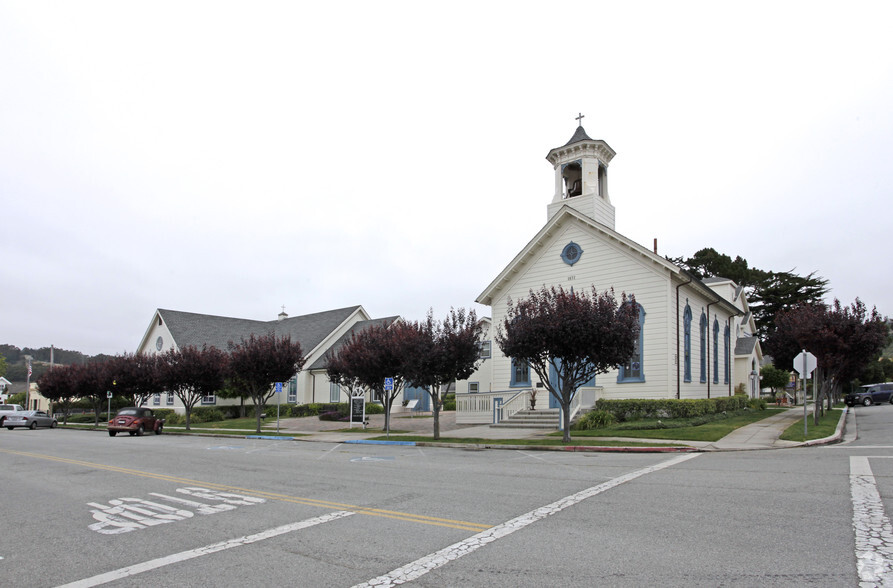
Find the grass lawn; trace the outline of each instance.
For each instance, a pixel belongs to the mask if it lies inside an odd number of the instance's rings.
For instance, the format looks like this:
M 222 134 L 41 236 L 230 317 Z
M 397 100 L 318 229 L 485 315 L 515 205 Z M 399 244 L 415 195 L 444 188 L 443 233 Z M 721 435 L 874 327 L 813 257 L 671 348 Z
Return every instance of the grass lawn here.
M 571 431 L 572 438 L 611 437 L 620 437 L 662 439 L 711 442 L 719 440 L 737 428 L 756 422 L 778 413 L 784 409 L 767 409 L 762 411 L 752 410 L 733 415 L 728 418 L 698 425 L 678 427 L 634 429 L 624 428 L 607 428 L 584 431 Z M 665 424 L 671 425 L 674 421 L 666 420 Z
M 824 438 L 833 435 L 839 422 L 842 410 L 838 409 L 833 409 L 829 411 L 826 410 L 824 416 L 820 418 L 818 426 L 814 424 L 812 413 L 808 414 L 807 429 L 807 435 L 804 440 L 804 426 L 802 418 L 785 430 L 780 439 L 785 440 L 799 442 Z
M 572 439 L 570 443 L 565 443 L 560 439 L 548 437 L 546 438 L 502 439 L 472 438 L 454 438 L 442 436 L 436 441 L 442 443 L 471 444 L 478 445 L 496 445 L 567 446 L 571 445 L 580 446 L 595 446 L 652 447 L 673 447 L 684 446 L 677 444 L 660 444 L 644 442 L 621 441 L 593 439 Z M 416 442 L 429 442 L 434 441 L 433 436 L 406 435 L 388 437 L 383 436 L 377 437 L 371 440 L 411 441 Z

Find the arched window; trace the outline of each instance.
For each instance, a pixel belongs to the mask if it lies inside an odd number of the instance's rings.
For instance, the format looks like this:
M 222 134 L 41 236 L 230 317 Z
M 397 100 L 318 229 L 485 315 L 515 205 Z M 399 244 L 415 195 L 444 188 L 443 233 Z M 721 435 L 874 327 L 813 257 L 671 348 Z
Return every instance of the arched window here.
M 719 374 L 718 370 L 719 364 L 718 360 L 719 354 L 719 324 L 717 319 L 715 317 L 713 328 L 713 384 L 719 384 Z
M 528 362 L 517 360 L 513 358 L 511 362 L 511 368 L 510 387 L 528 387 L 531 385 L 530 372 Z
M 687 302 L 684 312 L 684 382 L 691 382 L 691 332 L 692 312 Z
M 706 315 L 703 311 L 700 320 L 700 383 L 706 383 L 707 379 L 707 320 Z
M 631 382 L 645 382 L 643 363 L 644 335 L 644 328 L 645 312 L 643 308 L 640 304 L 636 303 L 638 311 L 638 319 L 639 329 L 638 340 L 633 355 L 625 364 L 620 367 L 617 379 L 618 383 Z
M 725 352 L 724 357 L 725 358 L 724 365 L 724 384 L 728 384 L 730 379 L 730 365 L 731 361 L 730 350 L 730 329 L 727 324 L 724 330 L 724 348 Z

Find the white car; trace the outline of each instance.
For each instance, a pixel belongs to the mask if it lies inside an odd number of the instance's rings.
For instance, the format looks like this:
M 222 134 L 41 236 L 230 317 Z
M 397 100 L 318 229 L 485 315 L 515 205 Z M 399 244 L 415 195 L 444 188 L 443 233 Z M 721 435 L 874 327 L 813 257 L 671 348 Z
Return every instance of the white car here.
M 13 413 L 7 416 L 3 424 L 8 430 L 12 430 L 17 427 L 26 427 L 32 430 L 39 426 L 54 428 L 58 425 L 55 418 L 43 411 L 22 411 Z
M 2 426 L 7 416 L 15 412 L 20 412 L 25 410 L 23 406 L 16 404 L 0 404 L 0 426 Z

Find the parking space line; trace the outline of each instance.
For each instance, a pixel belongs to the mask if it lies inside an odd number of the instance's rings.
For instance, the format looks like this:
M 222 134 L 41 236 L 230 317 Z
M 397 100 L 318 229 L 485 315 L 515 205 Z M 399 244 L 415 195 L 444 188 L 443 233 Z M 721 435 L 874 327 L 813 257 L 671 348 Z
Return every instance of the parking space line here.
M 489 524 L 478 523 L 433 517 L 389 510 L 372 508 L 330 501 L 291 496 L 235 486 L 162 474 L 156 474 L 139 470 L 47 455 L 4 449 L 0 448 L 0 452 L 75 465 L 160 480 L 173 483 L 200 486 L 217 490 L 230 491 L 281 501 L 328 509 L 348 510 L 360 514 L 461 530 L 480 531 L 489 528 Z
M 245 536 L 182 552 L 136 564 L 63 585 L 58 588 L 87 588 L 100 585 L 173 564 L 218 552 L 235 547 L 246 545 L 298 530 L 303 529 L 349 516 L 356 513 L 344 511 L 337 511 L 329 514 L 282 526 L 251 535 Z
M 472 552 L 490 543 L 508 535 L 542 519 L 557 513 L 586 499 L 647 474 L 673 466 L 702 455 L 695 453 L 681 455 L 648 467 L 637 470 L 574 494 L 547 505 L 538 508 L 436 552 L 423 557 L 388 573 L 357 585 L 353 588 L 391 587 L 417 579 L 431 571 Z

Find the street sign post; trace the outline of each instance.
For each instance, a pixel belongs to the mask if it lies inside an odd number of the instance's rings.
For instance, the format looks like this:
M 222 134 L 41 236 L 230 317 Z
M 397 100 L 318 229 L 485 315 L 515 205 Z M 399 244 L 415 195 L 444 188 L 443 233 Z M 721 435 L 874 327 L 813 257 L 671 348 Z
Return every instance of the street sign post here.
M 280 430 L 280 415 L 281 395 L 283 386 L 282 382 L 275 382 L 275 389 L 277 396 L 277 435 Z
M 804 350 L 794 358 L 793 369 L 799 373 L 803 381 L 804 424 L 804 441 L 806 440 L 807 432 L 807 414 L 806 391 L 807 381 L 817 366 L 817 359 L 811 352 Z
M 394 377 L 386 377 L 384 381 L 384 390 L 387 392 L 392 392 L 394 389 Z M 386 430 L 386 436 L 389 440 L 389 433 L 390 423 L 389 414 L 385 414 Z M 385 409 L 388 410 L 389 402 L 385 402 Z

